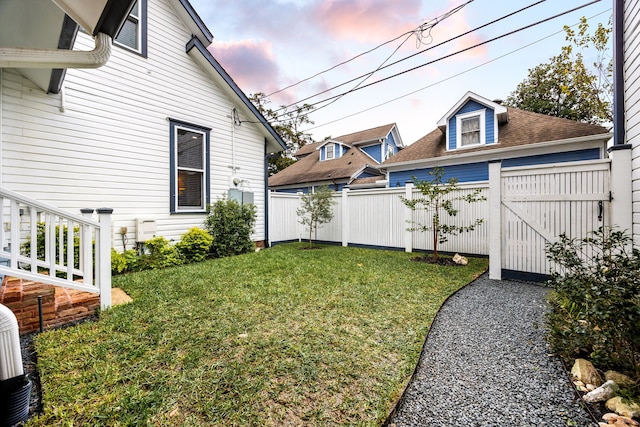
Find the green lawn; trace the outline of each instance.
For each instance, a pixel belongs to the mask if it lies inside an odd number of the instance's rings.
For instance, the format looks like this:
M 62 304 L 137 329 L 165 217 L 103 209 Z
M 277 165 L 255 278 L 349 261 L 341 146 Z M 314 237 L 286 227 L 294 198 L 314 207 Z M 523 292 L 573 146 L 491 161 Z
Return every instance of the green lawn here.
M 414 255 L 397 252 L 331 246 L 316 250 L 299 250 L 306 244 L 281 245 L 256 253 L 157 271 L 150 271 L 114 277 L 113 285 L 124 289 L 135 301 L 102 313 L 99 321 L 42 334 L 35 340 L 44 395 L 44 413 L 29 421 L 28 425 L 99 425 L 272 426 L 380 425 L 400 395 L 415 366 L 427 330 L 444 299 L 487 269 L 487 259 L 471 259 L 466 267 L 444 267 L 408 261 Z

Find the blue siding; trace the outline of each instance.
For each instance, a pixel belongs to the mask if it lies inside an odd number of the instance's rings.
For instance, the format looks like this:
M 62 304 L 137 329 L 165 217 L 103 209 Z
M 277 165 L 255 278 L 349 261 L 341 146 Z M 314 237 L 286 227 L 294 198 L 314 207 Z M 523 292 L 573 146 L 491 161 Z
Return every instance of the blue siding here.
M 574 161 L 595 160 L 602 158 L 601 157 L 599 148 L 591 148 L 593 149 L 588 149 L 565 152 L 540 155 L 508 159 L 502 160 L 502 166 L 504 167 L 527 166 L 539 164 L 545 164 Z
M 381 144 L 375 144 L 377 145 L 366 146 L 368 147 L 363 147 L 362 150 L 363 151 L 373 158 L 379 163 L 381 163 Z
M 468 164 L 447 166 L 443 167 L 445 171 L 444 179 L 445 181 L 451 178 L 457 178 L 459 182 L 488 181 L 488 161 Z M 432 168 L 424 168 L 405 171 L 390 172 L 389 187 L 405 187 L 405 183 L 412 181 L 412 177 L 415 177 L 419 180 L 431 180 L 433 177 L 429 173 Z
M 376 177 L 380 177 L 380 179 L 384 179 L 385 178 L 380 175 L 374 174 L 373 173 L 363 172 L 356 178 L 365 178 Z
M 388 137 L 386 139 L 386 143 L 394 147 L 394 154 L 397 154 L 398 151 L 397 144 L 394 138 L 392 133 L 389 133 Z M 385 148 L 386 150 L 386 147 Z
M 494 110 L 473 100 L 469 100 L 448 120 L 449 134 L 448 149 L 452 150 L 456 149 L 457 124 L 456 119 L 457 115 L 469 113 L 481 110 L 486 110 L 485 115 L 485 140 L 487 144 L 495 143 L 496 137 L 494 132 L 495 114 Z

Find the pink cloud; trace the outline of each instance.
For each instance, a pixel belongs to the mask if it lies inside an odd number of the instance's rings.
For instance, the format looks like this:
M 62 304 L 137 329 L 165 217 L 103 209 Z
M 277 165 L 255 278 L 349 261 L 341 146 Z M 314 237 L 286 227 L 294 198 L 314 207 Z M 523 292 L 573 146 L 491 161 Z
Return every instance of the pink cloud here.
M 445 20 L 440 22 L 432 29 L 430 34 L 433 38 L 432 44 L 440 43 L 458 35 L 466 32 L 474 28 L 470 25 L 467 14 L 469 6 L 459 11 Z M 485 40 L 481 33 L 473 32 L 444 45 L 439 51 L 443 53 L 452 53 L 475 45 Z M 476 48 L 471 49 L 453 57 L 455 60 L 467 60 L 470 58 L 486 58 L 488 55 L 488 49 L 485 44 Z M 446 10 L 450 10 L 457 6 L 457 0 L 449 0 Z M 437 15 L 439 15 L 445 12 L 444 10 Z
M 310 7 L 307 15 L 311 25 L 316 26 L 322 31 L 326 32 L 326 37 L 332 39 L 346 39 L 359 42 L 384 41 L 399 35 L 416 27 L 420 23 L 413 19 L 419 16 L 421 5 L 421 1 L 413 0 L 401 2 L 390 2 L 386 0 L 376 0 L 372 1 L 360 0 L 334 0 L 332 1 L 318 2 Z
M 243 91 L 248 94 L 258 92 L 269 93 L 278 89 L 278 83 L 282 78 L 282 73 L 272 53 L 272 48 L 270 43 L 262 41 L 245 40 L 241 41 L 218 42 L 214 41 L 208 48 L 216 59 L 225 69 Z

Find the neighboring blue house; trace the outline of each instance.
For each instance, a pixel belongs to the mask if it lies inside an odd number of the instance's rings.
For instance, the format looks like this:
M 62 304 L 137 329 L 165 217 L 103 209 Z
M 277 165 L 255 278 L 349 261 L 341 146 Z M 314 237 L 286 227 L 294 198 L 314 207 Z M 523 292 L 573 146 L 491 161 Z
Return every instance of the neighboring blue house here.
M 395 123 L 374 128 L 333 138 L 320 142 L 305 145 L 293 155 L 299 160 L 290 166 L 269 178 L 269 189 L 283 192 L 308 192 L 316 187 L 326 185 L 334 190 L 339 191 L 347 185 L 351 188 L 364 188 L 387 187 L 386 176 L 376 167 L 383 162 L 395 156 L 404 146 Z
M 390 187 L 403 186 L 414 177 L 420 180 L 430 179 L 429 171 L 437 166 L 445 169 L 445 180 L 455 176 L 460 182 L 488 181 L 488 162 L 501 161 L 504 167 L 533 165 L 572 161 L 601 159 L 606 157 L 607 142 L 613 135 L 603 127 L 526 111 L 504 106 L 498 101 L 491 101 L 472 92 L 468 92 L 437 122 L 437 128 L 383 163 L 380 168 L 385 172 Z

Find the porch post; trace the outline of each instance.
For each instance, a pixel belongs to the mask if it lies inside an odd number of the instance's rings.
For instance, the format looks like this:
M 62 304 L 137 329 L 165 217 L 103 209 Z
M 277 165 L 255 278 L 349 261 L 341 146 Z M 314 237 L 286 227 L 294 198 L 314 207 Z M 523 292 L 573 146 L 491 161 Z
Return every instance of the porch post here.
M 404 210 L 404 232 L 405 252 L 411 253 L 413 248 L 413 233 L 410 229 L 410 224 L 413 219 L 412 215 L 413 213 L 412 209 L 405 205 Z M 405 183 L 405 199 L 412 200 L 413 194 L 414 183 L 411 181 Z
M 342 246 L 347 248 L 349 237 L 349 214 L 348 199 L 349 187 L 343 187 L 342 192 L 342 222 L 341 220 L 342 228 Z
M 610 179 L 611 199 L 611 226 L 628 233 L 631 235 L 633 231 L 632 186 L 632 148 L 631 144 L 625 144 L 621 145 L 614 145 L 608 149 L 611 160 L 611 175 Z
M 489 194 L 488 201 L 490 214 L 488 223 L 489 233 L 488 245 L 489 245 L 489 279 L 501 280 L 502 262 L 502 246 L 501 195 L 501 161 L 489 162 Z
M 101 310 L 111 307 L 111 215 L 114 209 L 106 208 L 98 208 L 97 211 L 99 218 L 100 225 L 98 247 L 98 253 L 96 257 L 97 271 L 97 276 L 99 281 L 100 299 Z

